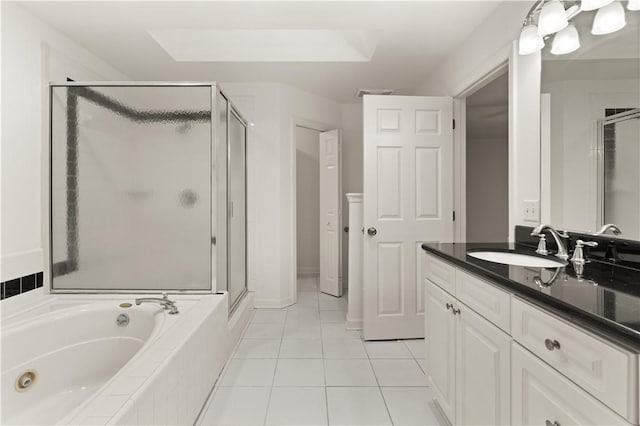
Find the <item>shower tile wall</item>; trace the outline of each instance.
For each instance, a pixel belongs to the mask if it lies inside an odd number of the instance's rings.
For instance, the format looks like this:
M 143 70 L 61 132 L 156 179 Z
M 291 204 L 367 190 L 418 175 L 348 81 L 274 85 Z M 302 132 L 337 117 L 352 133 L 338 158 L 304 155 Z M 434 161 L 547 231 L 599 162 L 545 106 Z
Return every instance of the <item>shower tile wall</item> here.
M 8 298 L 43 286 L 43 272 L 39 272 L 18 278 L 6 281 L 0 283 L 0 300 Z

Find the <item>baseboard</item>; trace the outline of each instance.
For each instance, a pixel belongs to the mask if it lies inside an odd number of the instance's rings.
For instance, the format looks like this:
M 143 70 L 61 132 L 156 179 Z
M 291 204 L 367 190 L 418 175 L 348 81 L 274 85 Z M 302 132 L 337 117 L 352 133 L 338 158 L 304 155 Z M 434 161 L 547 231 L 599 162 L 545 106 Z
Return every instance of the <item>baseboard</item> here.
M 1 282 L 44 271 L 43 270 L 43 249 L 36 249 L 1 256 L 2 273 L 0 279 Z
M 254 299 L 254 307 L 257 309 L 281 309 L 288 306 L 292 305 L 297 302 L 292 296 L 291 298 L 281 299 L 260 299 L 258 298 Z
M 319 267 L 298 267 L 297 270 L 297 274 L 300 275 L 319 275 L 320 272 Z
M 363 328 L 363 320 L 361 319 L 350 319 L 347 315 L 346 324 L 346 329 L 349 330 L 362 330 Z

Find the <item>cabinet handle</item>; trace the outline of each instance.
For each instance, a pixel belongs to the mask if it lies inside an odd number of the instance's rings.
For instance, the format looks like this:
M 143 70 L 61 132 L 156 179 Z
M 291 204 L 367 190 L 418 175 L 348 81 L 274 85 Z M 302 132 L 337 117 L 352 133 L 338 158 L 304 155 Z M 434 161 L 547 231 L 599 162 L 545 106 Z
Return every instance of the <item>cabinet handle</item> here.
M 546 420 L 545 422 L 545 426 L 561 426 L 559 422 L 555 421 Z
M 454 315 L 460 314 L 460 312 L 461 312 L 459 308 L 454 308 L 452 312 L 453 312 Z
M 546 348 L 550 351 L 552 351 L 555 349 L 560 349 L 560 344 L 557 340 L 545 339 L 544 343 L 545 343 Z
M 449 303 L 446 303 L 446 309 L 448 310 L 452 308 L 453 308 L 453 304 Z

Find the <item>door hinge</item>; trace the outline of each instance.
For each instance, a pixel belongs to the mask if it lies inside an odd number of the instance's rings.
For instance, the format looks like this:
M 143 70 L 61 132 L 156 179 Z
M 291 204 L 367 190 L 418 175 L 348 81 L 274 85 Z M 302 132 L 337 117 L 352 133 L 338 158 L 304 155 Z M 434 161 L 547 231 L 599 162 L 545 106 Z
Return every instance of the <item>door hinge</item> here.
M 455 119 L 451 120 L 453 121 L 453 128 L 455 131 L 456 125 Z
M 456 213 L 454 210 L 452 216 L 454 223 L 456 219 Z

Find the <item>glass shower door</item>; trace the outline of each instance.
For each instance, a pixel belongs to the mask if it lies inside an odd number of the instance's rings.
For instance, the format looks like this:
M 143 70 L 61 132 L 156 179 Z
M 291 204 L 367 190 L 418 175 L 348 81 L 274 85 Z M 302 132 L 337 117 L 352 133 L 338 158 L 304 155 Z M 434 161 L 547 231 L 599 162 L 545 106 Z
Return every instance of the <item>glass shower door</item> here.
M 166 291 L 211 290 L 211 202 L 215 189 L 211 180 L 212 88 L 210 84 L 150 84 L 133 85 L 69 83 L 51 86 L 51 187 L 51 255 L 52 289 L 64 291 Z
M 247 284 L 246 277 L 246 127 L 236 114 L 234 110 L 230 108 L 229 116 L 228 163 L 228 275 L 228 286 L 230 305 L 232 309 L 246 291 Z

